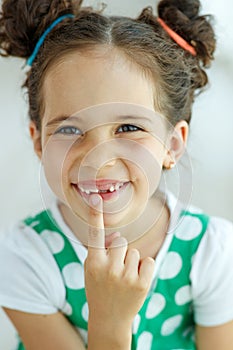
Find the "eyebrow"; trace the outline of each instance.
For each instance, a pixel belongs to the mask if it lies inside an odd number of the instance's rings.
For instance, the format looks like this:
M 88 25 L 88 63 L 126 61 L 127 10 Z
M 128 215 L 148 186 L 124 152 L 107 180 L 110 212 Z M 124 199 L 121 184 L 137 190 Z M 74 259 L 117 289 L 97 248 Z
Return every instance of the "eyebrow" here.
M 46 124 L 46 127 L 56 124 L 60 123 L 61 122 L 67 120 L 65 119 L 69 119 L 69 121 L 77 121 L 78 118 L 73 116 L 70 116 L 66 115 L 68 116 L 63 115 L 65 116 L 60 116 L 55 118 Z
M 46 127 L 48 127 L 52 125 L 60 123 L 68 119 L 68 120 L 72 122 L 73 121 L 77 121 L 78 117 L 73 116 L 69 116 L 63 115 L 65 116 L 60 116 L 55 118 L 46 124 Z M 130 120 L 142 120 L 147 122 L 151 124 L 152 124 L 152 120 L 146 117 L 141 116 L 121 115 L 116 117 L 116 120 L 125 120 L 123 119 Z

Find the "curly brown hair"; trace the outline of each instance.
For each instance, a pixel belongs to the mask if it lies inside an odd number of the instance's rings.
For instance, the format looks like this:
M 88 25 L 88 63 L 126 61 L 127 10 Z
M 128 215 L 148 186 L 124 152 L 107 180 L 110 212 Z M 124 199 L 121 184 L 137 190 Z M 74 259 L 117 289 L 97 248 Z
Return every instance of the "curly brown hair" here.
M 211 22 L 211 16 L 200 16 L 200 0 L 161 0 L 158 5 L 158 15 L 172 29 L 194 47 L 197 53 L 195 57 L 177 45 L 164 30 L 158 22 L 151 7 L 144 8 L 139 16 L 135 19 L 119 16 L 109 16 L 103 15 L 103 9 L 95 10 L 91 7 L 82 7 L 83 0 L 4 0 L 0 17 L 0 55 L 5 56 L 15 56 L 28 59 L 32 53 L 38 40 L 51 23 L 60 16 L 67 14 L 74 14 L 74 18 L 67 18 L 57 25 L 47 36 L 34 61 L 23 86 L 27 88 L 29 100 L 29 117 L 35 123 L 39 131 L 41 127 L 41 116 L 43 112 L 43 83 L 46 73 L 56 60 L 70 52 L 77 51 L 93 50 L 100 45 L 108 45 L 119 50 L 125 57 L 138 66 L 154 80 L 154 98 L 155 108 L 165 116 L 173 126 L 181 119 L 191 122 L 192 106 L 196 95 L 201 92 L 208 82 L 208 78 L 205 69 L 210 65 L 216 46 L 215 34 Z

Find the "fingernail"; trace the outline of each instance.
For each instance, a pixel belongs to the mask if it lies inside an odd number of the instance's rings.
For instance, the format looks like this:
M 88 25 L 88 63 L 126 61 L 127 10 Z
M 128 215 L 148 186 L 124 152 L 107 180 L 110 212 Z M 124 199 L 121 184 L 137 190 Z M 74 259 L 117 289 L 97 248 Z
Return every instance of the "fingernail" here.
M 89 203 L 93 205 L 93 206 L 97 206 L 100 202 L 101 197 L 97 194 L 94 194 L 90 196 L 90 198 Z

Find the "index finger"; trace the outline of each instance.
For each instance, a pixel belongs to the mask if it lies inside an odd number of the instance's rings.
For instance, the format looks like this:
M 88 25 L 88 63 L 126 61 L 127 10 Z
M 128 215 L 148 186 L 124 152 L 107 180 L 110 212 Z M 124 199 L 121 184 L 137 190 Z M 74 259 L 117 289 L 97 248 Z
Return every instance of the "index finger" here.
M 92 194 L 89 199 L 89 219 L 88 242 L 88 254 L 98 253 L 105 252 L 105 232 L 104 228 L 103 211 L 103 202 L 102 197 L 98 194 Z

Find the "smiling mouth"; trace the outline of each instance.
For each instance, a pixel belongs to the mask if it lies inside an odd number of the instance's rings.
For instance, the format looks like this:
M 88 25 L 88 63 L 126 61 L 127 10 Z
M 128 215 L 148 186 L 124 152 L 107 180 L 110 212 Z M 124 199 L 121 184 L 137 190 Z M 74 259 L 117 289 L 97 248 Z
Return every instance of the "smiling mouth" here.
M 114 185 L 113 183 L 108 189 L 97 189 L 99 188 L 91 189 L 85 189 L 77 184 L 72 184 L 72 185 L 79 194 L 84 198 L 88 200 L 89 200 L 89 197 L 93 194 L 99 194 L 102 198 L 105 201 L 117 198 L 122 191 L 128 186 L 130 182 L 129 181 L 127 182 L 120 182 Z

